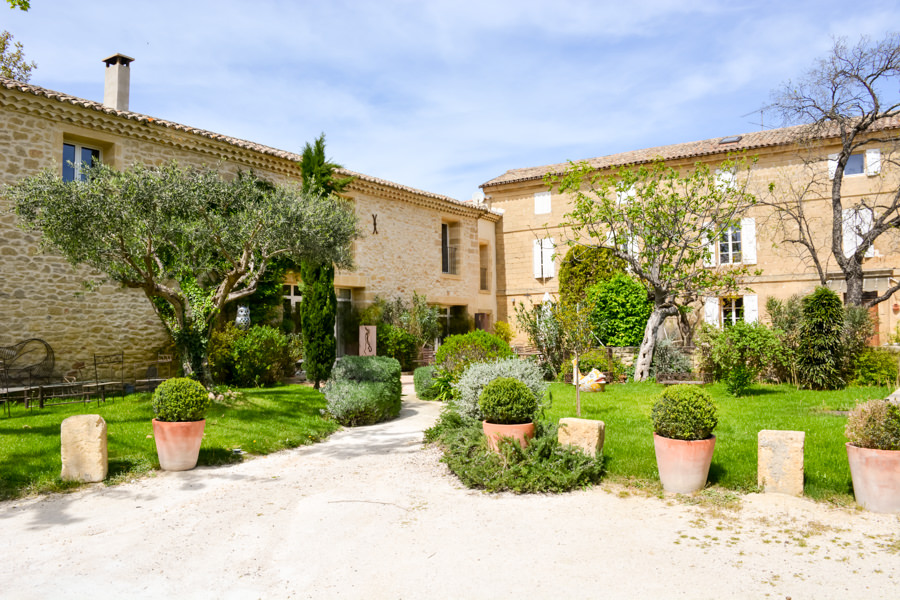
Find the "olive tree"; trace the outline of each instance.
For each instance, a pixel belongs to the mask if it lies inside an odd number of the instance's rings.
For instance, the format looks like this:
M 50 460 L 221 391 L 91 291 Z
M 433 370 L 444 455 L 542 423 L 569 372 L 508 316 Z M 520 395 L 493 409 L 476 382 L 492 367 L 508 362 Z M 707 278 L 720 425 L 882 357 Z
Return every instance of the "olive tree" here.
M 58 174 L 48 169 L 7 188 L 22 227 L 41 231 L 43 247 L 59 253 L 74 265 L 90 266 L 125 287 L 143 290 L 180 351 L 184 372 L 209 380 L 206 370 L 207 347 L 211 326 L 225 305 L 253 294 L 269 260 L 281 256 L 297 261 L 310 257 L 347 267 L 352 266 L 350 243 L 358 236 L 353 208 L 339 198 L 301 192 L 297 187 L 269 184 L 251 173 L 242 173 L 229 180 L 210 169 L 183 168 L 172 162 L 159 168 L 137 164 L 121 172 L 102 164 L 86 167 L 84 181 L 63 181 Z
M 635 381 L 648 379 L 659 328 L 667 317 L 679 315 L 680 309 L 698 300 L 701 295 L 718 295 L 739 290 L 741 277 L 748 273 L 748 267 L 734 265 L 715 267 L 713 242 L 729 230 L 757 199 L 746 190 L 749 168 L 745 161 L 728 159 L 717 170 L 701 162 L 682 172 L 659 161 L 633 168 L 624 167 L 614 173 L 598 171 L 587 162 L 572 163 L 564 175 L 546 177 L 547 183 L 571 194 L 571 208 L 563 224 L 574 236 L 572 243 L 588 243 L 608 249 L 625 262 L 629 270 L 646 284 L 653 299 L 653 309 L 646 324 L 635 367 Z

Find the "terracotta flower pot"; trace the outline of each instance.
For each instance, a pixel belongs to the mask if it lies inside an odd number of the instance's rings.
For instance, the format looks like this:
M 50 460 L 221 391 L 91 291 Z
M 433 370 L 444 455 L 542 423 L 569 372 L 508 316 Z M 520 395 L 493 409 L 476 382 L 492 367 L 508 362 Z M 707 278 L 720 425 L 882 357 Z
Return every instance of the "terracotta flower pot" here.
M 185 422 L 164 422 L 153 419 L 153 431 L 160 465 L 163 470 L 172 471 L 180 471 L 193 469 L 197 463 L 206 420 Z
M 849 463 L 856 502 L 867 510 L 880 513 L 900 513 L 900 450 L 879 450 L 858 447 L 846 442 Z
M 716 441 L 715 435 L 703 440 L 692 441 L 678 440 L 663 437 L 654 433 L 654 444 L 660 479 L 666 492 L 686 494 L 693 493 L 705 487 Z
M 490 423 L 483 420 L 483 430 L 487 438 L 489 447 L 495 452 L 499 452 L 499 437 L 505 437 L 512 438 L 518 441 L 522 448 L 526 447 L 529 440 L 533 438 L 535 434 L 535 426 L 533 422 L 523 424 L 507 425 Z

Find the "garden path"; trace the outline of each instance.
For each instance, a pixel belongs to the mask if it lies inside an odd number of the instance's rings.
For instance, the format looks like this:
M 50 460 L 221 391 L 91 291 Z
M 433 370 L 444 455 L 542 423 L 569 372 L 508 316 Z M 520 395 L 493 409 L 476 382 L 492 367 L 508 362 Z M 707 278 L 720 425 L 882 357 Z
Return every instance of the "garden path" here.
M 605 483 L 590 490 L 555 496 L 489 495 L 463 488 L 438 461 L 437 451 L 421 446 L 422 431 L 438 416 L 439 404 L 416 401 L 408 380 L 401 418 L 384 424 L 341 431 L 325 442 L 229 466 L 158 475 L 114 487 L 96 486 L 74 493 L 0 503 L 0 595 L 4 598 L 157 598 L 166 595 L 184 598 L 639 598 L 895 598 L 900 576 L 900 518 L 832 508 L 806 500 L 772 495 L 747 495 L 736 511 L 711 503 L 695 505 L 651 497 Z

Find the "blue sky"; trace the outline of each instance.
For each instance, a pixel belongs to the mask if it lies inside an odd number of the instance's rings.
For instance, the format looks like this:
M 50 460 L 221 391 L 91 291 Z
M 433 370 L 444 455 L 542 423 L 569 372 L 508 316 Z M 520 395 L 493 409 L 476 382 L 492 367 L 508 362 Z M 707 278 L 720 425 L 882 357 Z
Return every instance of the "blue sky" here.
M 134 111 L 296 152 L 325 131 L 329 156 L 349 169 L 459 199 L 468 199 L 479 185 L 511 168 L 530 167 L 648 147 L 759 130 L 759 112 L 781 82 L 799 76 L 831 47 L 833 36 L 878 38 L 900 27 L 900 2 L 873 0 L 858 4 L 832 0 L 763 2 L 674 0 L 590 1 L 393 0 L 357 1 L 218 0 L 90 1 L 33 0 L 28 13 L 0 6 L 0 29 L 7 29 L 24 45 L 27 58 L 39 64 L 31 83 L 94 100 L 103 100 L 103 58 L 118 51 L 134 58 L 130 105 Z M 781 124 L 765 115 L 765 126 Z

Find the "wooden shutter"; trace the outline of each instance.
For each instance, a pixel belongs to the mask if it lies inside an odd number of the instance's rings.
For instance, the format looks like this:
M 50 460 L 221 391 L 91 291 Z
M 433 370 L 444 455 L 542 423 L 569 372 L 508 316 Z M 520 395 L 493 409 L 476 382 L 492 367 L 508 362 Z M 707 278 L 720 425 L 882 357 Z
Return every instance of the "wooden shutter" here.
M 881 158 L 880 149 L 876 148 L 867 149 L 865 153 L 865 168 L 867 176 L 873 176 L 879 174 L 881 169 Z
M 711 325 L 718 326 L 719 322 L 719 301 L 717 297 L 707 297 L 704 302 L 704 314 L 705 322 Z
M 758 296 L 754 294 L 743 296 L 744 320 L 747 323 L 754 323 L 758 321 Z
M 757 263 L 756 241 L 755 220 L 753 217 L 741 218 L 741 241 L 742 263 L 752 265 Z

